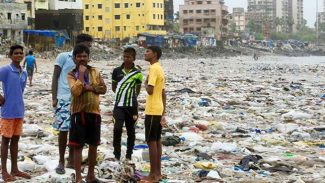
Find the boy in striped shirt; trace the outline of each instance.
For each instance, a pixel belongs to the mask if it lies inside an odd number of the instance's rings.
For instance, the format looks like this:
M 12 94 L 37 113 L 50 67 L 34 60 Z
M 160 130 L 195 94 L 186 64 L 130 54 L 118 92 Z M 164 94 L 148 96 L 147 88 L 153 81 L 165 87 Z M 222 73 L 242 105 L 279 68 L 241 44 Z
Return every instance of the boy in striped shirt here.
M 134 48 L 129 47 L 124 50 L 123 57 L 123 63 L 120 67 L 114 68 L 112 76 L 112 89 L 115 94 L 115 104 L 113 113 L 114 121 L 114 132 L 113 141 L 114 151 L 114 155 L 117 160 L 120 160 L 121 154 L 121 139 L 124 122 L 127 130 L 127 146 L 126 159 L 130 160 L 133 152 L 133 148 L 135 140 L 135 125 L 138 118 L 138 107 L 137 96 L 139 95 L 142 81 L 143 81 L 143 76 L 140 70 L 136 69 L 134 63 L 136 56 L 136 52 Z

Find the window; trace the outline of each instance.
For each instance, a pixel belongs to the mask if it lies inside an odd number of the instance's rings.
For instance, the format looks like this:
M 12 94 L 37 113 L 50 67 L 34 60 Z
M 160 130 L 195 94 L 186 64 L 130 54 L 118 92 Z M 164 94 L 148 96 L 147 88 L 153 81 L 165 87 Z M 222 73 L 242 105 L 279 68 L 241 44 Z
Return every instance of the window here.
M 129 8 L 128 3 L 124 3 L 124 8 L 128 8 L 128 6 Z
M 116 8 L 120 8 L 120 3 L 115 3 L 114 7 Z
M 85 28 L 86 32 L 89 32 L 89 27 L 87 27 Z
M 211 1 L 207 1 L 207 4 L 211 4 Z
M 163 3 L 160 3 L 160 8 L 163 8 Z
M 153 19 L 157 18 L 156 17 L 155 13 L 154 15 L 153 13 Z
M 102 32 L 103 30 L 103 28 L 102 27 L 98 27 L 98 32 Z
M 139 31 L 139 26 L 136 26 L 136 30 Z
M 156 3 L 153 3 L 153 8 L 155 8 Z
M 86 4 L 85 7 L 85 9 L 89 9 L 89 4 Z
M 198 26 L 197 31 L 200 32 L 201 30 L 200 26 L 199 28 Z
M 201 13 L 201 10 L 196 10 L 196 13 L 199 14 Z
M 89 20 L 89 16 L 85 16 L 85 20 Z
M 120 19 L 120 15 L 115 15 L 115 19 L 118 20 Z
M 141 3 L 136 3 L 136 7 L 141 7 Z
M 21 19 L 24 20 L 25 20 L 25 13 L 22 13 L 21 15 Z
M 130 19 L 130 15 L 128 13 L 126 16 L 126 19 Z
M 127 29 L 125 25 L 123 28 L 124 28 L 124 31 L 128 30 Z
M 187 14 L 188 11 L 187 10 L 183 10 L 183 14 Z
M 160 18 L 163 19 L 163 15 L 160 15 Z
M 157 15 L 157 19 L 161 18 L 160 17 L 158 13 Z
M 10 20 L 11 20 L 11 13 L 7 13 L 7 19 Z
M 192 14 L 193 14 L 193 10 L 189 10 L 189 13 Z
M 98 4 L 98 9 L 102 9 L 102 4 Z
M 103 16 L 102 18 L 102 15 L 98 15 L 98 20 L 102 20 Z
M 202 1 L 197 1 L 197 4 L 202 4 Z
M 120 31 L 120 26 L 115 26 L 115 31 Z

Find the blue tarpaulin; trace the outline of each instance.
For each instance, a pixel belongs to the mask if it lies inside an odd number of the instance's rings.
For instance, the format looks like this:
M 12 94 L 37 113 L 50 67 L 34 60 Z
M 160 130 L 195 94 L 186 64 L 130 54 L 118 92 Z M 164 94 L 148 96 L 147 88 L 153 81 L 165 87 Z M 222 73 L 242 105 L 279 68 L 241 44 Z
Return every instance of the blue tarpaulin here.
M 64 44 L 66 40 L 70 40 L 70 39 L 67 34 L 63 31 L 47 30 L 23 30 L 23 32 L 24 34 L 40 36 L 51 37 L 55 39 L 55 43 L 56 47 L 62 47 Z
M 139 36 L 143 36 L 147 39 L 145 41 L 147 46 L 156 46 L 163 47 L 164 41 L 164 37 L 159 35 L 154 35 L 146 33 L 143 33 L 139 34 Z

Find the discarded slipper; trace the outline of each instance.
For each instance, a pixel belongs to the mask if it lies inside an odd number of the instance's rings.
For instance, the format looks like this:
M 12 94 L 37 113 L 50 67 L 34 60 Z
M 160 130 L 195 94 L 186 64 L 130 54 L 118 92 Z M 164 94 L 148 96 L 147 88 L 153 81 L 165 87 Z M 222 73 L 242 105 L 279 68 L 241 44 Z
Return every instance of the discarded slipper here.
M 56 173 L 61 175 L 64 174 L 65 174 L 65 170 L 64 167 L 59 165 L 59 166 L 55 168 Z

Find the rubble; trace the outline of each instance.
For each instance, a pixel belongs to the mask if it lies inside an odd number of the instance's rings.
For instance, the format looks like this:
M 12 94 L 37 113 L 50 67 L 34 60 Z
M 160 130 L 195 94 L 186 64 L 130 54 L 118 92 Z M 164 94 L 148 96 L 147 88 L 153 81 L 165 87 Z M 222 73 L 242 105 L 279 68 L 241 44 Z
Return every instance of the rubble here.
M 207 58 L 179 59 L 169 58 L 166 54 L 162 62 L 167 80 L 168 128 L 163 129 L 163 140 L 162 171 L 167 177 L 164 182 L 193 182 L 197 181 L 228 182 L 323 182 L 325 175 L 324 171 L 325 153 L 325 140 L 324 113 L 325 101 L 321 97 L 324 92 L 324 74 L 323 57 L 300 57 L 296 58 L 288 57 L 266 56 L 255 62 L 251 56 L 241 56 L 229 58 Z M 57 134 L 51 127 L 53 120 L 50 89 L 53 67 L 53 61 L 48 59 L 39 62 L 34 85 L 26 88 L 25 94 L 26 112 L 24 128 L 24 134 L 20 141 L 19 148 L 19 167 L 31 173 L 33 177 L 29 182 L 72 182 L 74 170 L 68 168 L 65 175 L 57 175 L 54 170 L 58 161 Z M 140 118 L 137 124 L 135 149 L 131 163 L 123 160 L 119 162 L 114 161 L 112 139 L 112 114 L 114 94 L 111 90 L 101 98 L 102 120 L 102 140 L 98 152 L 96 175 L 105 182 L 127 181 L 134 182 L 149 173 L 149 166 L 148 147 L 145 142 L 144 129 L 144 119 L 145 93 L 142 89 L 139 99 Z M 110 77 L 114 67 L 120 65 L 122 61 L 108 54 L 106 59 L 99 61 L 94 60 L 90 63 L 95 66 L 102 72 L 107 86 L 111 85 Z M 147 75 L 148 63 L 142 60 L 143 54 L 139 52 L 136 64 L 141 66 L 145 75 Z M 126 150 L 126 134 L 124 131 L 122 139 L 122 155 Z M 6 65 L 8 60 L 0 62 Z M 86 147 L 83 154 L 87 156 Z M 27 182 L 24 180 L 19 180 L 15 182 Z M 84 157 L 83 162 L 88 162 Z M 255 159 L 251 157 L 263 157 Z

